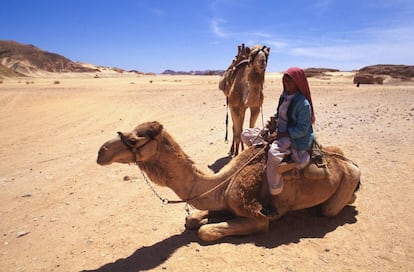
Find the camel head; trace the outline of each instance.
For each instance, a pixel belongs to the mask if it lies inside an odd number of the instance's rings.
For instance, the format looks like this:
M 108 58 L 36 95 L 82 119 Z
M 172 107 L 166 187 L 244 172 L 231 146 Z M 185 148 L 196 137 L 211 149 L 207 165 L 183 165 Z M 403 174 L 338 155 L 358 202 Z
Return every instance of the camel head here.
M 260 73 L 264 73 L 267 66 L 268 57 L 270 53 L 270 48 L 265 46 L 258 45 L 254 45 L 256 46 L 253 46 L 250 52 L 250 62 L 253 67 L 256 71 Z
M 118 132 L 118 137 L 108 141 L 102 145 L 98 153 L 97 163 L 101 165 L 107 165 L 115 162 L 118 163 L 135 163 L 150 161 L 157 153 L 158 141 L 160 140 L 163 129 L 163 125 L 156 121 L 139 124 L 132 132 Z

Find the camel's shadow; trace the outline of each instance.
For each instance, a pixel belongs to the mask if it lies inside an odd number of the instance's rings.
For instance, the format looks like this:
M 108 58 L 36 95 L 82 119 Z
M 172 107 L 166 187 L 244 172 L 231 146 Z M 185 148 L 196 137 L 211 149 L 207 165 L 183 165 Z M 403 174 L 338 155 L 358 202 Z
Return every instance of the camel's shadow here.
M 323 217 L 314 215 L 312 208 L 289 213 L 278 220 L 271 223 L 269 232 L 253 236 L 247 236 L 242 243 L 246 243 L 250 242 L 262 247 L 271 248 L 277 247 L 281 245 L 287 245 L 293 243 L 299 243 L 301 239 L 308 238 L 323 238 L 327 234 L 333 231 L 340 226 L 348 224 L 353 224 L 357 222 L 357 218 L 356 217 L 358 213 L 354 206 L 346 206 L 336 217 Z M 234 239 L 231 243 L 238 243 Z M 232 237 L 227 238 L 232 240 Z
M 139 248 L 129 256 L 123 259 L 116 260 L 115 262 L 106 264 L 99 268 L 91 270 L 84 270 L 85 272 L 90 271 L 104 272 L 108 271 L 119 271 L 128 272 L 154 269 L 166 261 L 179 248 L 193 242 L 198 242 L 204 246 L 213 246 L 218 243 L 224 243 L 239 244 L 252 243 L 258 246 L 269 248 L 273 248 L 282 245 L 287 245 L 293 243 L 299 243 L 302 238 L 322 238 L 328 233 L 333 231 L 338 227 L 347 224 L 353 224 L 357 222 L 356 216 L 357 212 L 353 206 L 346 206 L 338 216 L 334 217 L 320 217 L 312 215 L 306 210 L 289 213 L 280 219 L 271 223 L 269 232 L 267 233 L 237 237 L 228 237 L 214 243 L 206 243 L 199 240 L 196 231 L 192 231 L 186 230 L 180 234 L 174 235 L 151 246 L 143 247 Z
M 83 272 L 90 272 L 94 271 L 99 272 L 112 272 L 116 271 L 129 272 L 144 271 L 154 269 L 163 263 L 179 248 L 197 240 L 198 242 L 197 232 L 185 230 L 183 233 L 172 236 L 153 245 L 146 247 L 144 246 L 138 249 L 129 256 L 123 259 L 119 259 L 112 263 L 106 264 L 99 268 L 91 270 L 83 270 Z

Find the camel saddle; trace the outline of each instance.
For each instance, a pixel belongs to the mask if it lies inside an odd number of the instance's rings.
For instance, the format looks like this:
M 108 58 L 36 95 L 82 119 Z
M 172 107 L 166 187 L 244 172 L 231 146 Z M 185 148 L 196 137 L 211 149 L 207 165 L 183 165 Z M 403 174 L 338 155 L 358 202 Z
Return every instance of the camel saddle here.
M 321 147 L 315 140 L 312 145 L 312 149 L 310 151 L 310 160 L 307 166 L 301 169 L 294 168 L 290 170 L 283 173 L 282 175 L 285 180 L 289 180 L 298 178 L 299 176 L 303 176 L 308 179 L 313 180 L 318 180 L 325 179 L 331 176 L 328 165 L 328 162 L 321 149 Z M 288 164 L 290 163 L 294 163 L 292 159 L 288 155 L 288 157 L 284 159 L 282 163 L 284 162 Z

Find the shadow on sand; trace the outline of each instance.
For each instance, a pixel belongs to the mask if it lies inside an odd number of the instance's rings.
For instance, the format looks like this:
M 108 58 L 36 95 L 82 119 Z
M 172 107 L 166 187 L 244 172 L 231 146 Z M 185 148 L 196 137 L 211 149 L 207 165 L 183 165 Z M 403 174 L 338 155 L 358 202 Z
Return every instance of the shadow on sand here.
M 228 155 L 225 157 L 223 157 L 216 160 L 213 164 L 209 165 L 208 164 L 208 168 L 212 170 L 214 173 L 218 173 L 221 169 L 231 161 L 232 157 L 232 155 Z
M 166 260 L 172 256 L 177 249 L 192 242 L 197 242 L 204 246 L 213 245 L 219 243 L 244 244 L 251 243 L 261 247 L 272 248 L 293 243 L 299 243 L 301 239 L 308 238 L 322 238 L 328 233 L 333 231 L 340 226 L 347 224 L 353 224 L 357 222 L 356 216 L 357 212 L 353 206 L 346 206 L 340 214 L 332 218 L 324 217 L 320 217 L 312 215 L 306 210 L 289 213 L 277 221 L 271 223 L 269 232 L 267 233 L 238 237 L 228 237 L 213 243 L 206 243 L 199 240 L 196 231 L 185 230 L 183 233 L 172 236 L 153 245 L 139 248 L 129 256 L 111 263 L 105 264 L 99 268 L 90 270 L 84 270 L 84 272 L 90 272 L 94 271 L 99 272 L 120 271 L 127 272 L 143 271 L 153 269 L 163 264 Z

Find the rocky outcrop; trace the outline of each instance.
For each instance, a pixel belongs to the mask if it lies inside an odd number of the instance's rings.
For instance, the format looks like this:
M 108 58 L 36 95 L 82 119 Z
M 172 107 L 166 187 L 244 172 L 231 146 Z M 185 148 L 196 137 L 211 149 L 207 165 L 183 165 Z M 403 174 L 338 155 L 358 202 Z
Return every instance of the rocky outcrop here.
M 372 74 L 366 73 L 362 73 L 358 72 L 354 77 L 354 81 L 353 79 L 354 84 L 383 84 L 384 78 L 381 76 L 376 76 Z
M 354 79 L 354 84 L 382 84 L 385 78 L 385 77 L 389 77 L 400 80 L 405 81 L 411 81 L 414 77 L 414 66 L 402 65 L 379 64 L 381 65 L 377 65 L 367 66 L 362 68 L 355 74 Z
M 60 55 L 41 50 L 33 45 L 26 45 L 11 41 L 0 41 L 0 63 L 7 68 L 20 74 L 26 75 L 36 73 L 37 71 L 56 72 L 97 72 L 97 69 L 89 68 L 82 65 Z
M 307 77 L 314 77 L 323 76 L 327 76 L 326 72 L 337 72 L 341 71 L 339 69 L 323 68 L 306 68 L 308 69 L 304 69 L 304 71 Z
M 12 77 L 24 77 L 25 75 L 8 68 L 9 67 L 3 66 L 5 65 L 0 64 L 0 80 L 1 78 Z

